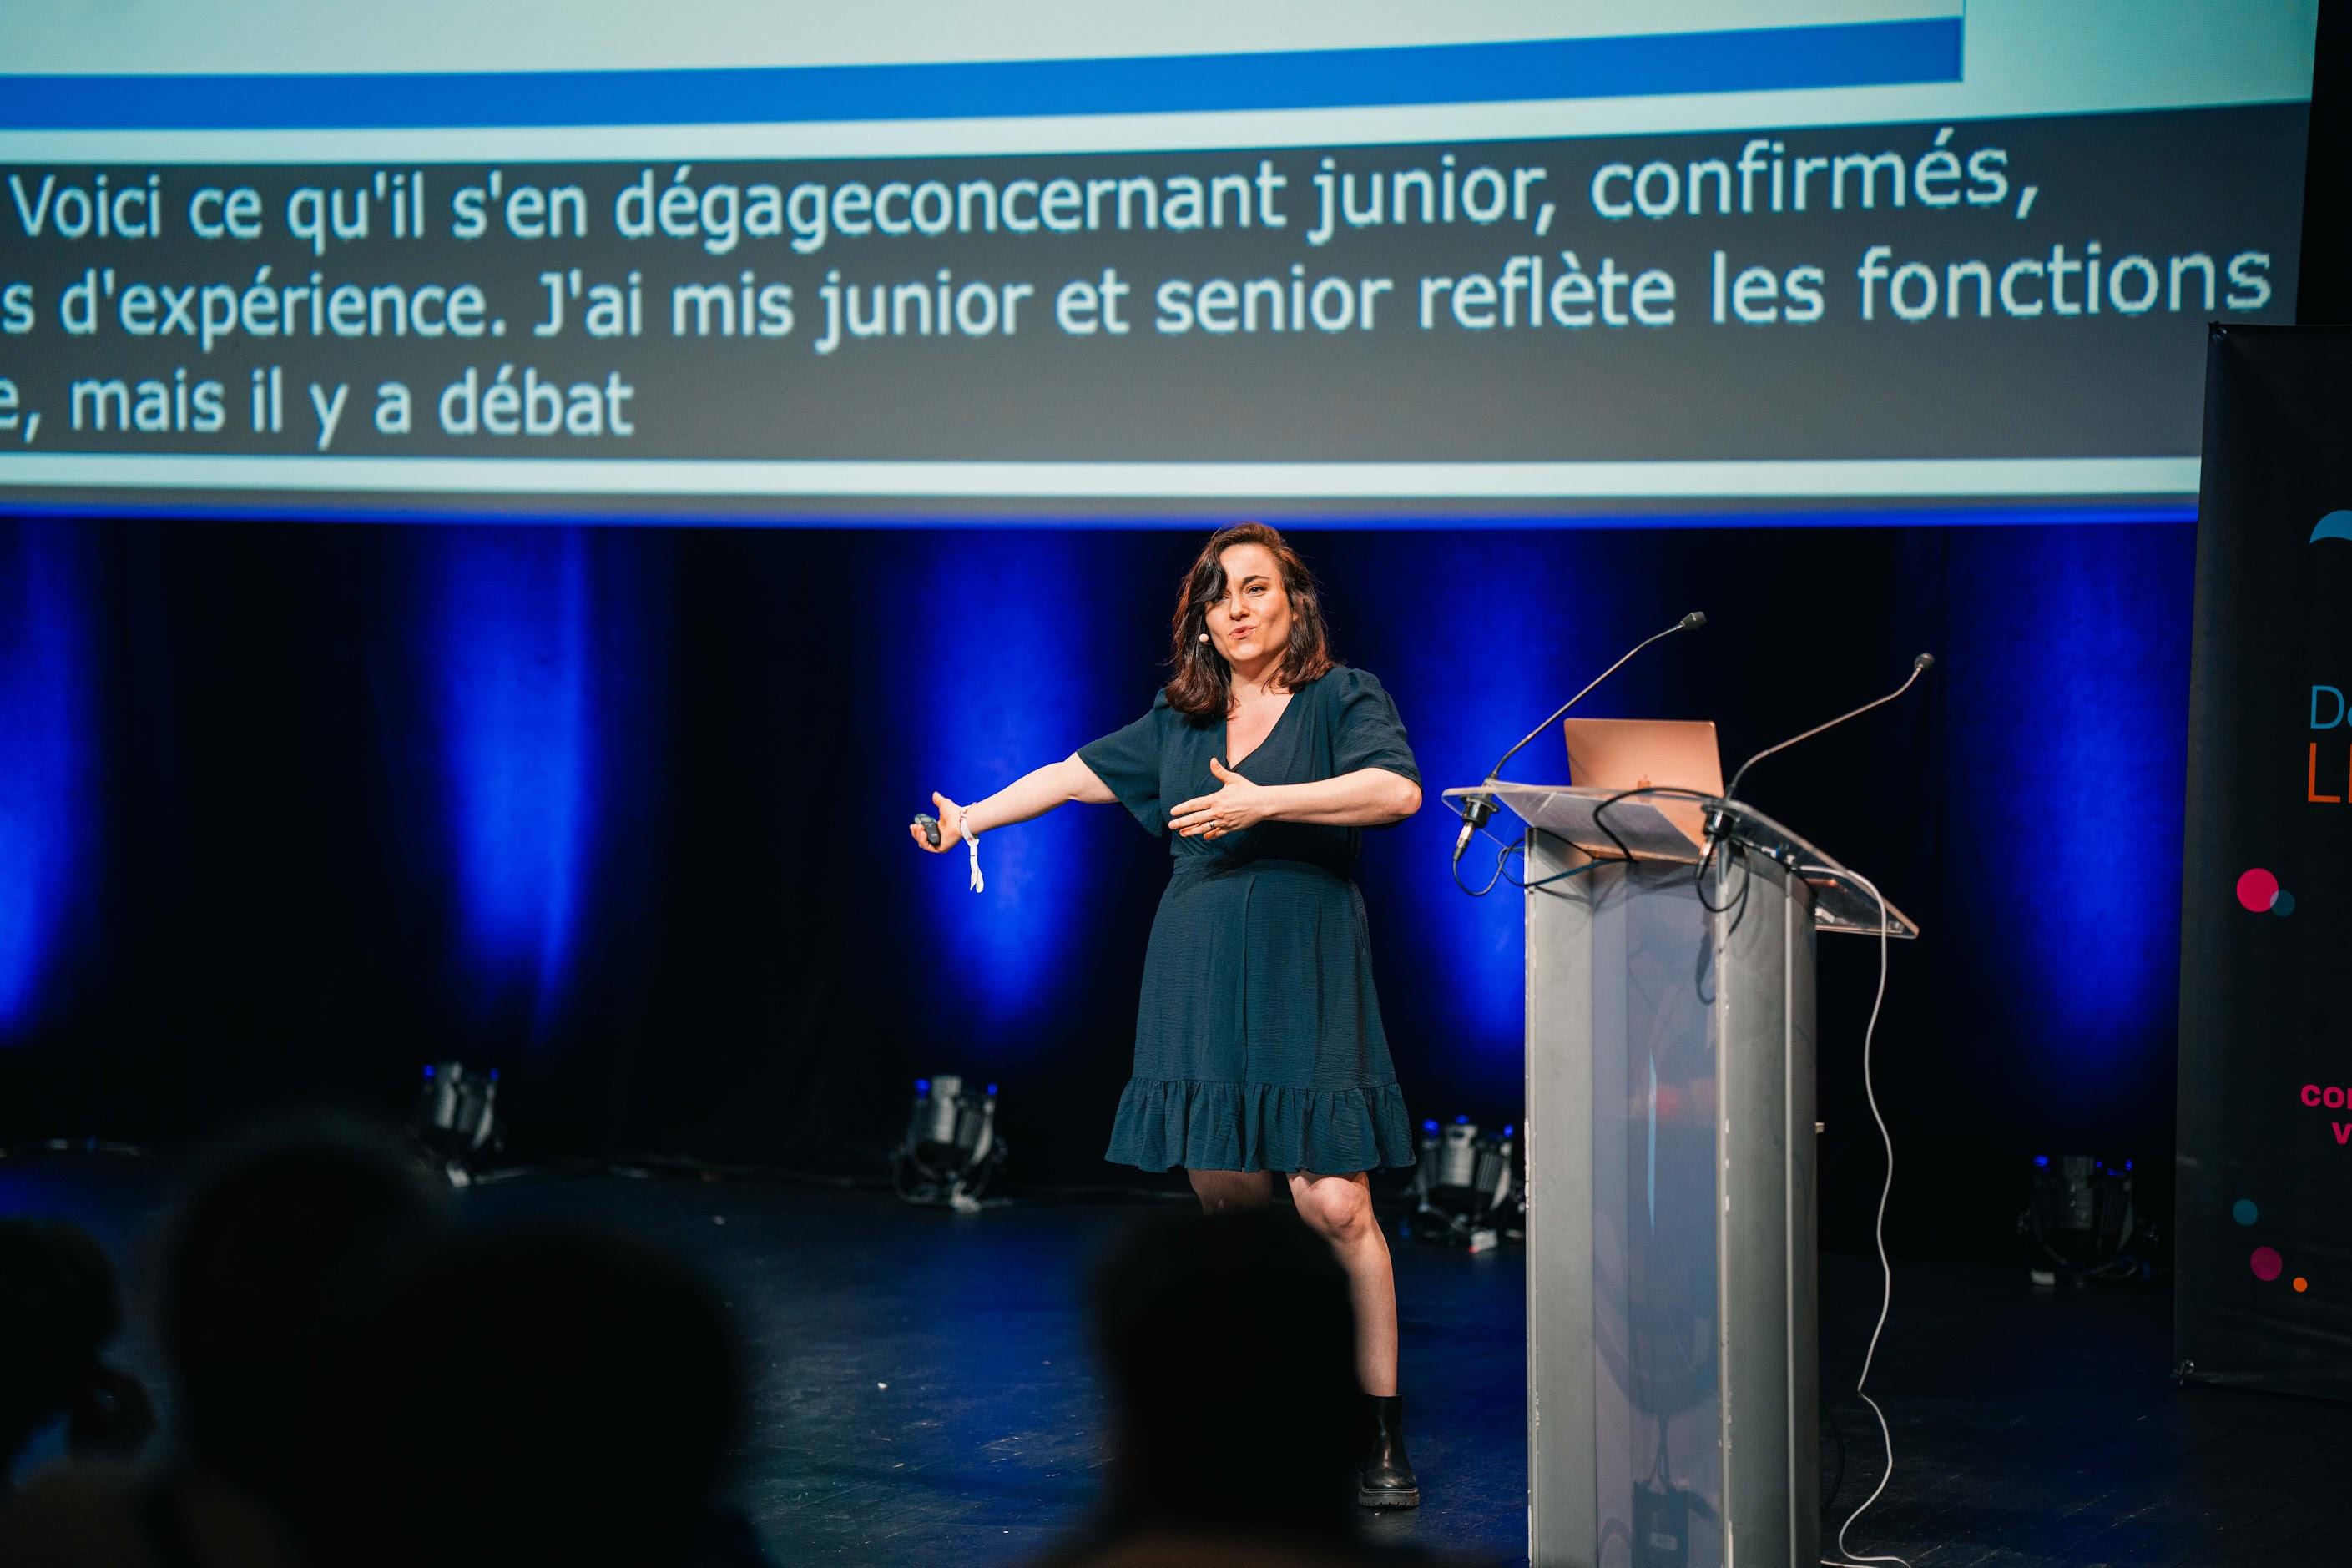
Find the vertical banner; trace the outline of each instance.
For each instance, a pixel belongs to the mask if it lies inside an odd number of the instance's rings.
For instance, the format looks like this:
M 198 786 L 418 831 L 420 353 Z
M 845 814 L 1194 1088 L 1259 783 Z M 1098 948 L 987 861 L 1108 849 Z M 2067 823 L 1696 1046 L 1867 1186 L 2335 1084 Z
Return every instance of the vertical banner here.
M 2352 328 L 2211 328 L 2209 345 L 2187 787 L 2179 1083 L 2177 1354 L 2190 1379 L 2352 1398 Z M 2132 853 L 2125 822 L 2116 821 L 2116 853 Z

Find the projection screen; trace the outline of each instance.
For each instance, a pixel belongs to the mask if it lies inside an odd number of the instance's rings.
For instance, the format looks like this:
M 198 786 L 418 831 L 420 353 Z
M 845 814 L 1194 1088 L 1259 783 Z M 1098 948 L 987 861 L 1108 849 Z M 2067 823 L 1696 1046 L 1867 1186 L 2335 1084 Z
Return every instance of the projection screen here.
M 2188 515 L 2196 492 L 2204 322 L 2293 320 L 2315 6 L 2187 0 L 1677 0 L 1650 5 L 1096 4 L 416 3 L 329 12 L 291 0 L 63 0 L 0 15 L 0 507 L 235 516 L 636 517 L 659 520 L 1140 519 L 1197 514 L 1401 519 Z

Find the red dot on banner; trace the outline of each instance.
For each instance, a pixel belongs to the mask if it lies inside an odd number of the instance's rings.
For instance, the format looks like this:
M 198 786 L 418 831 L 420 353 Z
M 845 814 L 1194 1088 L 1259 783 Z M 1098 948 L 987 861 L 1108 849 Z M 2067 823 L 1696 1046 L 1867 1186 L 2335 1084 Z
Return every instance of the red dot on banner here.
M 2277 1279 L 2283 1270 L 2283 1260 L 2281 1254 L 2273 1248 L 2266 1246 L 2254 1249 L 2251 1258 L 2251 1267 L 2256 1277 L 2267 1282 Z
M 2242 906 L 2252 913 L 2263 913 L 2269 910 L 2279 891 L 2279 884 L 2275 875 L 2257 866 L 2242 873 L 2236 883 L 2236 894 Z

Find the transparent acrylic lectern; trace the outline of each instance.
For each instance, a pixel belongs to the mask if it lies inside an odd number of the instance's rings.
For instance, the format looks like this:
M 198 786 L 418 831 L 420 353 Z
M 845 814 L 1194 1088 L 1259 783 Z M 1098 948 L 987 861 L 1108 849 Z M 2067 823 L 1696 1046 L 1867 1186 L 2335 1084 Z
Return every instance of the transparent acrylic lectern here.
M 1880 931 L 1880 902 L 1834 861 L 1754 810 L 1729 800 L 1619 800 L 1594 821 L 1610 790 L 1493 783 L 1481 789 L 1530 828 L 1526 871 L 1526 904 L 1529 1552 L 1534 1568 L 1632 1568 L 1660 1563 L 1720 1568 L 1798 1568 L 1819 1561 L 1813 933 Z M 1714 821 L 1720 849 L 1699 881 L 1694 806 Z M 1917 929 L 1889 905 L 1888 934 L 1909 938 Z

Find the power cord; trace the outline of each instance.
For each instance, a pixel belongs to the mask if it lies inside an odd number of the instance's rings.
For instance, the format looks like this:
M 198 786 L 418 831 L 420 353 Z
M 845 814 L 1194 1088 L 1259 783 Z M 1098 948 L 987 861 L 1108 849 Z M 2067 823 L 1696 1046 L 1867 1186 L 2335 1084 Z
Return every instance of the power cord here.
M 1870 1407 L 1880 1427 L 1886 1464 L 1877 1485 L 1840 1526 L 1836 1538 L 1837 1558 L 1822 1557 L 1822 1568 L 1862 1568 L 1868 1564 L 1892 1563 L 1912 1568 L 1907 1560 L 1892 1554 L 1855 1554 L 1846 1542 L 1847 1533 L 1854 1521 L 1878 1500 L 1891 1479 L 1894 1468 L 1891 1431 L 1880 1406 L 1866 1392 L 1867 1382 L 1891 1308 L 1892 1270 L 1885 1242 L 1885 1217 L 1894 1177 L 1894 1149 L 1890 1133 L 1875 1096 L 1872 1070 L 1872 1051 L 1885 989 L 1889 957 L 1890 931 L 1885 896 L 1871 881 L 1849 870 L 1814 865 L 1798 867 L 1800 874 L 1817 874 L 1844 879 L 1868 891 L 1879 907 L 1880 966 L 1877 988 L 1864 1040 L 1863 1070 L 1865 1096 L 1886 1153 L 1886 1170 L 1874 1221 L 1874 1240 L 1883 1277 L 1882 1306 L 1868 1345 L 1854 1393 Z

